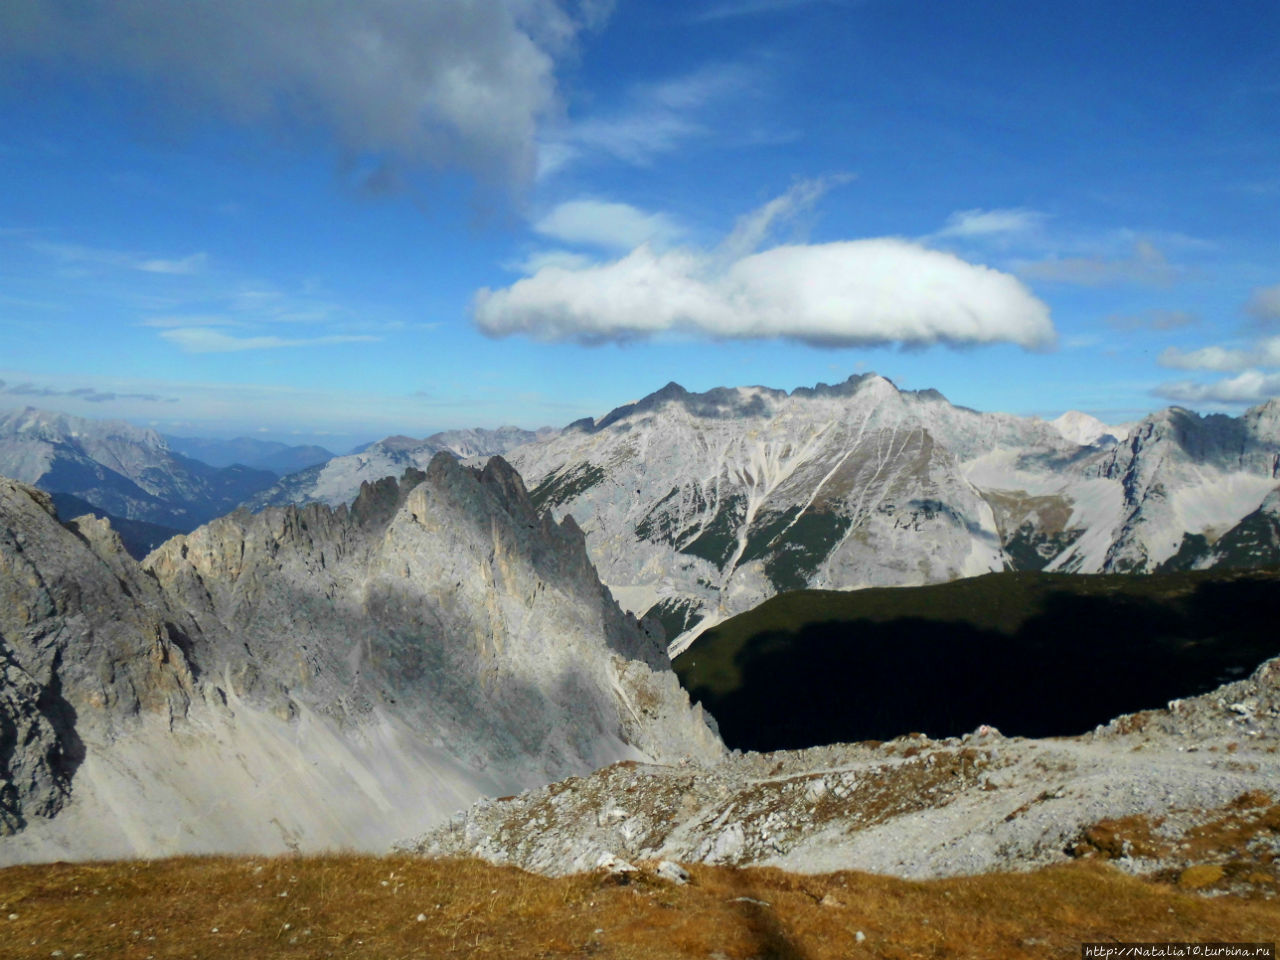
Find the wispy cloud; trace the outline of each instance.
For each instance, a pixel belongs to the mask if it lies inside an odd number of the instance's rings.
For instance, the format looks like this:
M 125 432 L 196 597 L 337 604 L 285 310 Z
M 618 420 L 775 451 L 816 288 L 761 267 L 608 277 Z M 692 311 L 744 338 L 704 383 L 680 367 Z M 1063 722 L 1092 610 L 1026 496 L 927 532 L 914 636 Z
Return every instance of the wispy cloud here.
M 854 180 L 852 174 L 836 174 L 825 177 L 800 180 L 784 193 L 738 219 L 733 229 L 720 246 L 721 255 L 731 259 L 744 256 L 757 250 L 774 235 L 778 227 L 813 209 L 817 202 L 833 187 Z
M 209 259 L 206 253 L 201 252 L 178 258 L 164 258 L 133 252 L 43 241 L 34 241 L 27 244 L 32 250 L 67 264 L 107 267 L 114 269 L 139 271 L 147 273 L 171 275 L 192 275 L 207 269 Z
M 1185 351 L 1175 347 L 1166 348 L 1157 359 L 1161 366 L 1174 369 L 1199 370 L 1222 372 L 1237 372 L 1252 368 L 1271 368 L 1280 367 L 1280 335 L 1257 341 L 1247 347 L 1237 348 L 1213 345 L 1189 351 Z
M 157 403 L 177 403 L 177 398 L 148 393 L 120 393 L 109 391 L 103 391 L 89 387 L 80 387 L 68 389 L 58 389 L 47 386 L 41 386 L 29 381 L 11 385 L 0 379 L 0 394 L 15 396 L 38 398 L 63 397 L 74 398 L 91 403 L 104 403 L 119 400 L 133 400 Z
M 1181 276 L 1184 271 L 1169 262 L 1162 251 L 1151 240 L 1139 239 L 1134 243 L 1131 255 L 1117 258 L 1103 256 L 1052 257 L 1036 261 L 1020 261 L 1015 264 L 1015 273 L 1026 279 L 1060 284 L 1086 286 L 1103 286 L 1133 284 L 1161 286 L 1168 286 Z
M 739 63 L 720 63 L 656 83 L 636 85 L 629 89 L 622 104 L 616 109 L 586 116 L 544 137 L 540 150 L 539 175 L 549 176 L 585 157 L 604 156 L 639 166 L 647 166 L 659 157 L 679 149 L 690 140 L 710 135 L 716 131 L 706 115 L 712 107 L 755 88 L 761 80 L 759 72 Z
M 1245 305 L 1245 311 L 1258 325 L 1270 327 L 1280 324 L 1280 284 L 1259 288 L 1254 291 Z
M 934 236 L 941 238 L 984 238 L 998 235 L 1023 234 L 1040 229 L 1049 217 L 1046 213 L 1026 208 L 1007 208 L 1003 209 L 973 209 L 953 212 L 948 218 L 945 224 Z
M 1167 310 L 1153 309 L 1136 314 L 1112 315 L 1106 318 L 1107 325 L 1119 330 L 1138 330 L 1169 331 L 1195 325 L 1201 322 L 1201 318 L 1193 312 L 1181 310 Z
M 207 327 L 191 327 L 163 330 L 159 336 L 188 353 L 220 353 L 293 347 L 301 347 L 377 341 L 382 338 L 369 335 L 329 335 L 301 338 L 286 338 L 274 336 L 235 337 Z
M 716 2 L 692 13 L 690 19 L 694 22 L 709 22 L 790 12 L 800 7 L 820 5 L 839 6 L 848 6 L 851 0 L 727 0 L 727 2 Z

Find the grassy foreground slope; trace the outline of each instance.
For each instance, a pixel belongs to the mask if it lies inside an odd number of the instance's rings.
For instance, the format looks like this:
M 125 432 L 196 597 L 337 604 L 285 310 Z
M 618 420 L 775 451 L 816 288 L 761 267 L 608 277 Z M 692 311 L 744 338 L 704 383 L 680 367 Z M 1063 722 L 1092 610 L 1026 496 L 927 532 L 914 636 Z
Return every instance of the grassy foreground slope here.
M 1280 570 L 1149 575 L 1087 575 L 1008 572 L 923 587 L 787 592 L 703 633 L 673 664 L 683 684 L 716 718 L 730 747 L 767 750 L 892 737 L 914 730 L 940 737 L 962 734 L 986 722 L 1008 735 L 1047 736 L 1079 734 L 1122 713 L 1164 706 L 1169 699 L 1202 693 L 1253 670 L 1261 661 L 1280 652 Z
M 552 879 L 469 860 L 328 856 L 309 858 L 187 858 L 157 861 L 11 867 L 0 872 L 0 954 L 7 958 L 219 958 L 525 958 L 772 958 L 776 960 L 935 957 L 1000 959 L 1080 956 L 1081 941 L 1271 941 L 1280 927 L 1280 906 L 1275 899 L 1220 896 L 1209 900 L 1189 891 L 1132 877 L 1098 863 L 1075 863 L 1028 874 L 1000 874 L 916 883 L 854 872 L 801 876 L 774 870 L 692 866 L 692 883 L 679 887 L 646 875 L 628 883 L 597 873 Z

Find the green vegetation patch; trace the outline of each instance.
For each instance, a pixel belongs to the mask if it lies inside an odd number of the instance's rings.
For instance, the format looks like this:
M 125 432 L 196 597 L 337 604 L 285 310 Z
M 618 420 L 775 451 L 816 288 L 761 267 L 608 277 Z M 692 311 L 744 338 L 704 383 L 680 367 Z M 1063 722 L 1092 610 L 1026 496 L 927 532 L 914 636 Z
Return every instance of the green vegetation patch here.
M 1051 533 L 1038 529 L 1032 522 L 1027 522 L 1018 528 L 1003 544 L 1005 550 L 1013 564 L 1014 570 L 1027 571 L 1041 571 L 1053 559 L 1072 546 L 1084 531 L 1074 530 Z
M 1218 540 L 1214 547 L 1216 558 L 1214 568 L 1253 568 L 1280 565 L 1280 520 L 1274 515 L 1258 509 L 1245 518 Z
M 645 613 L 645 617 L 654 617 L 660 622 L 669 641 L 701 622 L 703 618 L 700 601 L 689 598 L 672 597 L 661 600 Z
M 1183 538 L 1176 553 L 1161 564 L 1157 571 L 1162 573 L 1183 572 L 1192 570 L 1212 552 L 1209 544 L 1205 536 L 1201 534 L 1184 533 Z
M 635 528 L 636 537 L 642 541 L 673 544 L 682 528 L 683 505 L 678 498 L 681 492 L 679 486 L 674 486 L 669 492 L 655 504 Z M 705 502 L 699 489 L 695 486 L 692 491 L 690 508 L 695 514 L 705 508 Z
M 732 555 L 737 545 L 738 530 L 745 519 L 747 498 L 740 495 L 731 495 L 720 500 L 715 514 L 694 539 L 678 548 L 681 552 L 708 560 L 721 570 Z
M 792 521 L 799 515 L 801 507 L 793 506 L 784 511 L 763 511 L 757 515 L 748 532 L 745 547 L 740 562 L 744 563 L 766 557 L 773 545 L 773 541 L 778 538 Z
M 530 493 L 531 502 L 538 510 L 554 508 L 570 501 L 603 482 L 605 478 L 605 471 L 600 467 L 587 463 L 581 463 L 569 469 L 562 468 L 552 472 Z
M 852 524 L 852 519 L 839 513 L 811 509 L 801 514 L 774 549 L 765 563 L 765 573 L 779 591 L 797 590 L 805 587 L 820 565 L 847 534 Z

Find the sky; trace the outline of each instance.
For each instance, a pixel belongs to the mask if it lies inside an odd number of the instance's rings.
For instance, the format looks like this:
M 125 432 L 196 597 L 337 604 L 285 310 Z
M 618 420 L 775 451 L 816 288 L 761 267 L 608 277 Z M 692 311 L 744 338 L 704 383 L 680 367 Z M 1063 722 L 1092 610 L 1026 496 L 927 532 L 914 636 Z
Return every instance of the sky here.
M 932 388 L 973 409 L 1052 417 L 1073 408 L 1119 424 L 1171 404 L 1232 415 L 1280 393 L 1280 5 L 1274 1 L 1026 0 L 572 0 L 209 0 L 8 0 L 0 6 L 0 410 L 29 405 L 204 437 L 245 435 L 345 449 L 363 440 L 463 427 L 567 425 L 678 382 L 690 390 L 754 384 L 790 389 L 875 370 L 905 389 Z

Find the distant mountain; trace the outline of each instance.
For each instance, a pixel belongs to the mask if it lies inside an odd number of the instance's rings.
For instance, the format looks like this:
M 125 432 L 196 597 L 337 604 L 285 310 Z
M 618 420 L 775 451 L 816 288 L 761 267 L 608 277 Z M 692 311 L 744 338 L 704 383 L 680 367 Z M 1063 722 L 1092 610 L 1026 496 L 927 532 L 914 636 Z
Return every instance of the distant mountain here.
M 243 437 L 228 440 L 162 435 L 171 450 L 216 467 L 224 467 L 238 464 L 272 472 L 280 476 L 321 464 L 334 457 L 334 453 L 316 445 L 291 446 L 279 442 Z
M 85 419 L 29 407 L 0 416 L 0 473 L 51 492 L 71 494 L 112 515 L 187 531 L 224 513 L 277 479 L 271 473 L 242 466 L 218 468 L 173 452 L 160 434 L 119 421 Z
M 1128 433 L 1128 426 L 1122 427 L 1109 426 L 1096 418 L 1078 411 L 1069 411 L 1050 422 L 1064 438 L 1082 446 L 1109 444 L 1117 443 Z
M 1170 408 L 1134 425 L 1122 443 L 1114 443 L 1102 424 L 1080 414 L 1053 422 L 955 407 L 936 391 L 901 391 L 883 377 L 867 373 L 837 385 L 784 391 L 761 387 L 722 388 L 695 395 L 674 384 L 599 418 L 577 421 L 558 435 L 512 450 L 507 456 L 529 481 L 534 501 L 558 515 L 578 518 L 601 576 L 626 608 L 661 616 L 678 654 L 698 629 L 745 610 L 782 590 L 920 585 L 1008 569 L 1108 572 L 1151 572 L 1176 553 L 1185 534 L 1200 534 L 1211 544 L 1256 508 L 1280 483 L 1280 402 L 1274 400 L 1236 419 Z
M 105 522 L 89 517 L 65 526 L 55 520 L 47 493 L 0 478 L 0 732 L 0 862 L 150 856 L 187 852 L 278 852 L 345 847 L 384 852 L 393 840 L 441 821 L 483 794 L 506 794 L 622 760 L 716 759 L 724 750 L 718 738 L 678 686 L 658 636 L 621 611 L 598 581 L 576 525 L 537 515 L 516 472 L 499 459 L 475 471 L 442 453 L 425 470 L 367 485 L 351 507 L 307 506 L 234 513 L 168 542 L 138 565 Z
M 547 427 L 535 432 L 505 425 L 495 430 L 473 429 L 445 431 L 423 439 L 394 436 L 363 446 L 358 451 L 283 477 L 274 485 L 249 499 L 245 505 L 253 511 L 266 507 L 318 502 L 336 506 L 353 500 L 364 482 L 373 482 L 388 476 L 397 476 L 407 468 L 423 469 L 437 453 L 446 452 L 460 459 L 501 455 L 518 446 L 553 435 L 557 432 Z

